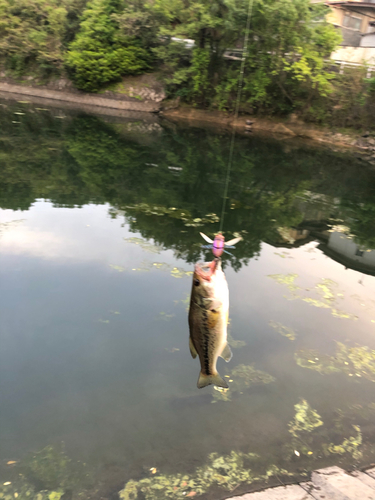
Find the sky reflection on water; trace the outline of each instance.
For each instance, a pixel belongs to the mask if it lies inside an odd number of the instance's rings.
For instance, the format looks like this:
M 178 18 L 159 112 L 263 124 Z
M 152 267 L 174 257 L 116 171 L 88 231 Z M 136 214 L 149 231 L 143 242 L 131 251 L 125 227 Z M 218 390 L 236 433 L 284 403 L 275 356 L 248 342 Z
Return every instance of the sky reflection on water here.
M 177 497 L 194 492 L 208 499 L 224 492 L 247 490 L 241 483 L 274 484 L 284 475 L 295 477 L 326 464 L 366 464 L 374 460 L 373 391 L 372 375 L 375 371 L 375 276 L 352 269 L 333 259 L 329 249 L 329 229 L 339 222 L 364 251 L 372 249 L 371 230 L 358 215 L 375 191 L 375 174 L 360 169 L 353 158 L 344 166 L 340 154 L 316 152 L 299 148 L 286 153 L 278 142 L 268 146 L 258 139 L 239 140 L 225 228 L 242 232 L 245 241 L 238 244 L 225 269 L 230 292 L 230 331 L 233 338 L 233 359 L 228 365 L 219 360 L 219 372 L 234 384 L 229 398 L 212 389 L 196 390 L 197 362 L 191 359 L 188 347 L 187 306 L 194 260 L 203 256 L 199 231 L 214 233 L 219 225 L 208 221 L 222 203 L 218 196 L 222 186 L 211 182 L 224 172 L 228 139 L 224 136 L 217 145 L 214 163 L 197 139 L 198 131 L 162 132 L 157 140 L 141 147 L 121 129 L 92 117 L 74 117 L 63 126 L 51 120 L 43 133 L 39 130 L 45 118 L 34 115 L 22 131 L 13 128 L 5 133 L 6 118 L 2 118 L 4 177 L 5 188 L 0 198 L 0 327 L 1 341 L 0 364 L 1 393 L 0 438 L 1 477 L 5 482 L 11 473 L 7 461 L 23 462 L 29 454 L 64 441 L 66 454 L 102 474 L 98 496 L 125 487 L 153 498 Z M 301 353 L 318 352 L 326 364 L 337 355 L 340 344 L 348 350 L 341 369 L 323 373 L 309 367 L 322 360 L 307 358 L 298 363 Z M 184 156 L 182 174 L 137 171 L 147 163 L 180 165 Z M 59 161 L 49 163 L 45 141 L 59 149 Z M 333 169 L 341 172 L 334 187 L 327 181 Z M 275 158 L 279 158 L 278 182 L 272 184 Z M 305 171 L 305 162 L 320 168 L 320 173 Z M 204 132 L 212 149 L 217 137 Z M 294 228 L 299 228 L 300 240 L 291 241 Z M 102 148 L 101 154 L 89 137 L 94 136 Z M 199 157 L 211 173 L 199 169 Z M 207 477 L 204 492 L 199 473 Z M 317 192 L 324 201 L 317 210 Z M 29 466 L 26 476 L 38 473 Z

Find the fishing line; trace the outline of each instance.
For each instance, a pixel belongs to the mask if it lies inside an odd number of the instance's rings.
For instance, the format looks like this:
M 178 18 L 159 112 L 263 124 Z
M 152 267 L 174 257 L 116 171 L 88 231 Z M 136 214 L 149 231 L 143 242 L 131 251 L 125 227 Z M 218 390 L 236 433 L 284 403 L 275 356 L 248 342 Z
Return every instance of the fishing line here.
M 243 54 L 241 62 L 240 75 L 238 86 L 237 96 L 233 126 L 231 141 L 230 146 L 229 158 L 226 177 L 222 209 L 220 221 L 220 227 L 219 232 L 222 232 L 225 212 L 227 193 L 228 195 L 228 189 L 234 148 L 235 134 L 235 125 L 238 118 L 239 106 L 242 92 L 245 63 L 248 47 L 248 42 L 250 25 L 251 15 L 252 17 L 253 1 L 255 0 L 249 0 L 245 33 Z

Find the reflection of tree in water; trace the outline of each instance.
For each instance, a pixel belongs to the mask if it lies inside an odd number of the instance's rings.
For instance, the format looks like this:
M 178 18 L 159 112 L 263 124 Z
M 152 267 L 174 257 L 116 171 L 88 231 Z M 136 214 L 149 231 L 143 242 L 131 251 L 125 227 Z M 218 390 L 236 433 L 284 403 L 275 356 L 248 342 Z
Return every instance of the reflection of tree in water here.
M 47 112 L 26 108 L 18 124 L 12 123 L 14 109 L 8 107 L 0 116 L 0 159 L 4 167 L 0 174 L 1 185 L 0 207 L 27 209 L 38 198 L 50 199 L 55 205 L 73 207 L 92 202 L 99 204 L 110 203 L 112 217 L 125 217 L 131 229 L 161 247 L 173 249 L 177 255 L 190 263 L 211 255 L 202 251 L 199 230 L 211 236 L 218 230 L 218 216 L 221 212 L 229 142 L 227 136 L 191 129 L 174 131 L 165 128 L 156 141 L 136 141 L 127 137 L 120 125 L 111 125 L 95 117 L 85 116 L 56 120 Z M 326 194 L 327 199 L 346 199 L 343 209 L 351 218 L 347 225 L 355 227 L 359 238 L 368 239 L 366 222 L 359 224 L 355 219 L 356 210 L 363 215 L 362 199 L 366 200 L 366 213 L 370 213 L 374 204 L 375 174 L 362 166 L 360 172 L 356 167 L 356 160 L 331 152 L 298 148 L 286 151 L 282 143 L 237 137 L 224 224 L 228 238 L 238 231 L 245 239 L 238 245 L 233 256 L 225 256 L 235 270 L 259 253 L 261 241 L 275 241 L 280 238 L 278 229 L 298 226 L 304 216 L 297 207 L 296 198 L 307 191 Z M 332 200 L 332 213 L 338 211 Z

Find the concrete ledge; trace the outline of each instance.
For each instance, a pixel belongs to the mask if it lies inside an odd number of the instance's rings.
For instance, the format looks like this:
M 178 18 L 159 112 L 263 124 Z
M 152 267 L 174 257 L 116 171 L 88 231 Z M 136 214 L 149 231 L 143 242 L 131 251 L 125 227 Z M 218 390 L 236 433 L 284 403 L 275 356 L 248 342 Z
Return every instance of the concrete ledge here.
M 112 108 L 120 110 L 151 112 L 159 112 L 160 104 L 151 101 L 147 102 L 139 102 L 110 99 L 89 94 L 78 94 L 54 90 L 17 85 L 0 82 L 0 91 L 7 92 L 24 96 L 33 96 L 48 99 L 73 103 L 80 105 L 87 105 L 108 108 Z
M 338 467 L 334 466 L 312 472 L 311 481 L 302 483 L 298 485 L 293 485 L 268 489 L 261 492 L 257 492 L 234 497 L 230 500 L 375 500 L 375 469 L 369 469 L 363 472 L 357 471 L 350 474 Z
M 248 494 L 238 497 L 234 497 L 230 500 L 312 500 L 310 495 L 302 488 L 298 485 L 289 485 L 280 487 L 272 488 L 259 492 Z

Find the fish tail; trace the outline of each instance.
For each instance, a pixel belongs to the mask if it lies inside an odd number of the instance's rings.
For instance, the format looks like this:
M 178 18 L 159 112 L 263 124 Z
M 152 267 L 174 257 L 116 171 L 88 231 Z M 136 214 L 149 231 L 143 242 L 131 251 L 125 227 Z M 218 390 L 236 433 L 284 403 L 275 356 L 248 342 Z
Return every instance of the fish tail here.
M 218 373 L 210 375 L 206 375 L 201 372 L 200 373 L 197 385 L 198 388 L 202 388 L 212 384 L 223 388 L 228 388 L 228 386 L 224 379 L 222 379 L 220 375 Z

